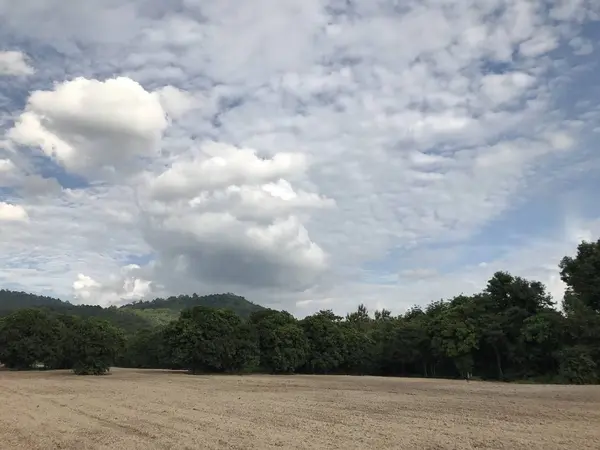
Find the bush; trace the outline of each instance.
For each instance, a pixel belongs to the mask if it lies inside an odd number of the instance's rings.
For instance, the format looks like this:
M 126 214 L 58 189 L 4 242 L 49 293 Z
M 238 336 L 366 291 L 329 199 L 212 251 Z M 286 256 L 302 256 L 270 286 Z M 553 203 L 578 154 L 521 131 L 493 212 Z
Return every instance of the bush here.
M 597 366 L 589 353 L 588 349 L 582 346 L 576 346 L 572 347 L 568 347 L 559 352 L 559 360 L 560 362 L 559 375 L 563 382 L 574 384 L 592 384 L 598 382 L 598 376 L 596 370 Z

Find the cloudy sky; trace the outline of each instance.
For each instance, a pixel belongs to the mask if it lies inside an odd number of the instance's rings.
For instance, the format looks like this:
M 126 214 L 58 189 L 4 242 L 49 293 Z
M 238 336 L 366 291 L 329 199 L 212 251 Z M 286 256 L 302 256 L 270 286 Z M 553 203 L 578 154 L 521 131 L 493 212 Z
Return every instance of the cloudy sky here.
M 400 312 L 410 306 L 481 289 L 494 271 L 503 270 L 543 281 L 559 301 L 563 290 L 556 266 L 563 255 L 573 253 L 579 240 L 600 237 L 600 147 L 600 2 L 588 0 L 225 0 L 114 0 L 67 2 L 60 0 L 0 1 L 0 287 L 53 295 L 75 302 L 106 305 L 178 293 L 235 292 L 261 304 L 286 309 L 300 316 L 328 307 L 341 314 L 359 304 Z

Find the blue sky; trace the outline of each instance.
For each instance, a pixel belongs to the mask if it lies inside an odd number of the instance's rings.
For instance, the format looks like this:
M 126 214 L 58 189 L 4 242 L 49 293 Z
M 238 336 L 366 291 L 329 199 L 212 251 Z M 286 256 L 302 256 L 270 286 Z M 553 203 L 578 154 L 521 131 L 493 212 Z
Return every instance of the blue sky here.
M 391 1 L 273 0 L 220 2 L 139 0 L 69 4 L 55 0 L 14 3 L 0 0 L 0 215 L 0 286 L 50 294 L 75 302 L 107 305 L 179 293 L 235 292 L 257 302 L 303 315 L 325 307 L 343 313 L 364 302 L 371 309 L 385 307 L 399 313 L 412 305 L 480 290 L 496 269 L 543 281 L 558 302 L 564 290 L 556 267 L 561 257 L 574 252 L 578 241 L 600 236 L 599 184 L 600 88 L 600 5 L 592 0 L 534 2 L 521 0 L 456 1 Z

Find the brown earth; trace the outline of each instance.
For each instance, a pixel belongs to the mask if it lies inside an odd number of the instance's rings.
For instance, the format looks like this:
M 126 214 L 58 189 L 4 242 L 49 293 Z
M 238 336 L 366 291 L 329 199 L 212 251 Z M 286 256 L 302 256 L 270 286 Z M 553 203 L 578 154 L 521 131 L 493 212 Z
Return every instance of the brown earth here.
M 0 371 L 0 449 L 141 449 L 418 449 L 545 449 L 600 449 L 600 387 L 517 385 L 443 380 L 329 376 L 197 376 L 163 371 L 114 369 L 110 375 L 101 377 L 79 377 L 63 371 L 19 373 Z

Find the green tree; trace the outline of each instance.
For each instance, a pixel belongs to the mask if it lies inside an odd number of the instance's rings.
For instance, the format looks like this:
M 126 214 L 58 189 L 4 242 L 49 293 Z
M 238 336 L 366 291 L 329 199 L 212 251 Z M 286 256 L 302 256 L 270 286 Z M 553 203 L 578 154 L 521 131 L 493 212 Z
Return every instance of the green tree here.
M 14 312 L 0 321 L 0 361 L 8 367 L 18 369 L 30 369 L 36 364 L 41 364 L 46 368 L 57 368 L 61 363 L 63 351 L 62 347 L 64 328 L 61 322 L 39 310 L 33 309 L 23 309 Z
M 127 338 L 125 348 L 123 353 L 118 360 L 119 364 L 126 367 L 145 368 L 170 368 L 172 365 L 169 356 L 169 352 L 164 340 L 164 329 L 159 327 L 157 328 L 140 330 L 133 335 Z
M 480 351 L 475 353 L 476 365 L 482 369 L 483 375 L 492 376 L 499 379 L 513 379 L 531 376 L 531 364 L 538 364 L 533 359 L 530 352 L 532 341 L 524 339 L 524 327 L 528 322 L 531 326 L 532 317 L 553 309 L 554 303 L 542 283 L 513 276 L 505 272 L 496 272 L 488 282 L 484 292 L 473 297 L 477 308 L 472 314 L 477 320 L 481 338 Z M 494 376 L 490 370 L 493 366 L 497 368 Z M 493 360 L 489 359 L 493 354 Z
M 370 330 L 364 327 L 365 323 L 357 322 L 351 322 L 345 321 L 341 326 L 343 345 L 343 358 L 338 367 L 345 373 L 352 374 L 367 374 L 373 372 L 374 360 L 374 352 L 375 342 L 371 336 Z
M 243 322 L 241 318 L 231 311 L 204 307 L 195 307 L 182 312 L 179 320 L 169 325 L 165 330 L 166 343 L 171 347 L 174 362 L 194 373 L 203 372 L 233 372 L 252 369 L 258 364 L 259 352 L 257 338 L 251 327 Z
M 309 353 L 303 370 L 314 373 L 327 373 L 336 372 L 344 360 L 346 350 L 345 349 L 344 333 L 342 329 L 341 318 L 329 310 L 324 310 L 307 317 L 300 322 L 301 326 L 304 331 L 309 343 Z
M 565 342 L 566 320 L 562 314 L 554 309 L 549 308 L 525 319 L 521 330 L 526 356 L 525 364 L 527 377 L 534 377 L 542 375 L 552 378 L 557 374 L 559 353 Z
M 256 331 L 258 336 L 260 353 L 260 368 L 265 371 L 273 373 L 293 373 L 306 362 L 308 350 L 308 341 L 297 321 L 292 315 L 284 311 L 264 310 L 251 314 L 249 322 Z
M 583 346 L 564 347 L 559 353 L 560 367 L 559 373 L 562 381 L 573 384 L 590 384 L 598 382 L 597 364 L 591 356 L 587 347 Z
M 474 312 L 477 306 L 473 297 L 459 296 L 453 299 L 447 306 L 444 311 L 435 318 L 435 326 L 438 333 L 433 338 L 434 343 L 444 352 L 446 356 L 452 359 L 461 376 L 467 376 L 471 374 L 473 369 L 473 353 L 478 348 L 480 339 L 480 332 Z
M 73 321 L 72 326 L 72 344 L 71 355 L 74 373 L 78 375 L 99 375 L 107 373 L 114 362 L 117 356 L 122 350 L 125 342 L 123 332 L 110 324 L 109 322 L 97 319 L 78 319 Z
M 596 242 L 581 242 L 577 248 L 577 252 L 575 257 L 565 256 L 561 261 L 559 265 L 561 272 L 561 278 L 567 285 L 567 295 L 575 297 L 586 306 L 597 313 L 600 312 L 600 239 Z

